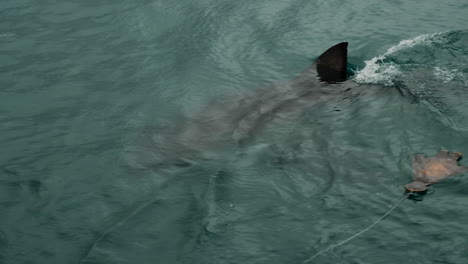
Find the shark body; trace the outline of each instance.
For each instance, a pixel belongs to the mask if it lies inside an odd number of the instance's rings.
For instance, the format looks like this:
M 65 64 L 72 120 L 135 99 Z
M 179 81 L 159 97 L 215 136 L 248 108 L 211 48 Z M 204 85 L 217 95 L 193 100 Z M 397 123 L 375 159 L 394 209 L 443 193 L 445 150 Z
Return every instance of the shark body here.
M 279 115 L 286 115 L 292 111 L 337 98 L 343 98 L 349 96 L 352 88 L 347 81 L 347 42 L 342 42 L 331 47 L 318 57 L 314 63 L 295 78 L 280 84 L 274 84 L 261 88 L 236 94 L 230 94 L 211 103 L 202 111 L 190 117 L 182 117 L 165 127 L 159 126 L 149 128 L 143 133 L 135 147 L 130 150 L 130 162 L 133 166 L 141 169 L 171 166 L 188 166 L 200 158 L 200 153 L 204 153 L 206 157 L 220 150 L 232 150 L 232 147 L 238 147 L 243 145 L 262 130 L 269 120 Z

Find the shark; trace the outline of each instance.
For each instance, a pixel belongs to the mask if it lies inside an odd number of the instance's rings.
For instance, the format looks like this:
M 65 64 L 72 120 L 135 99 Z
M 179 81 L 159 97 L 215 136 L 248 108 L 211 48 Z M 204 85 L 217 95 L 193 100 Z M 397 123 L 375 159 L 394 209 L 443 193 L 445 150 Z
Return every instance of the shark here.
M 348 42 L 341 42 L 327 49 L 308 67 L 289 80 L 252 89 L 231 92 L 219 98 L 215 98 L 197 112 L 175 116 L 170 121 L 146 127 L 133 144 L 127 149 L 126 158 L 132 169 L 141 170 L 145 173 L 156 174 L 161 177 L 147 177 L 146 183 L 157 187 L 157 194 L 146 200 L 136 202 L 128 212 L 122 213 L 123 217 L 104 231 L 89 247 L 82 260 L 95 257 L 94 248 L 112 246 L 113 240 L 104 239 L 112 232 L 123 237 L 119 243 L 125 243 L 128 235 L 139 231 L 141 236 L 156 232 L 147 242 L 152 246 L 145 249 L 153 251 L 156 247 L 159 259 L 179 259 L 180 241 L 193 241 L 193 232 L 216 234 L 218 228 L 223 228 L 223 214 L 227 211 L 218 211 L 217 200 L 229 201 L 228 196 L 236 193 L 242 186 L 233 187 L 233 191 L 229 191 L 229 184 L 222 185 L 230 168 L 221 163 L 199 169 L 195 166 L 198 162 L 232 155 L 238 151 L 250 147 L 252 142 L 266 130 L 268 125 L 277 120 L 297 118 L 297 113 L 309 109 L 315 110 L 318 104 L 332 105 L 337 104 L 348 98 L 361 97 L 383 91 L 382 86 L 369 84 L 361 85 L 348 78 Z M 413 163 L 414 181 L 406 186 L 407 191 L 422 192 L 430 185 L 468 169 L 457 165 L 461 153 L 444 151 L 435 157 L 415 156 Z M 152 217 L 145 228 L 120 228 L 125 224 L 136 215 L 147 209 L 156 210 L 147 212 L 164 217 Z M 129 250 L 144 250 L 143 242 L 128 241 Z M 385 89 L 397 95 L 402 93 L 397 89 Z M 189 224 L 198 218 L 202 224 Z M 310 260 L 330 248 L 328 248 L 305 261 Z M 228 241 L 228 245 L 235 245 L 236 241 Z M 237 208 L 248 208 L 243 206 L 241 201 Z M 113 251 L 101 250 L 96 254 Z M 244 214 L 242 209 L 237 209 L 240 215 Z M 172 177 L 176 174 L 185 178 Z M 184 232 L 189 229 L 190 237 Z M 133 257 L 139 254 L 125 254 Z
M 357 85 L 350 83 L 347 77 L 348 53 L 348 42 L 342 42 L 330 47 L 324 52 L 306 69 L 290 80 L 250 90 L 238 92 L 232 92 L 207 104 L 207 107 L 192 115 L 181 115 L 167 124 L 148 127 L 137 140 L 136 144 L 127 151 L 127 161 L 135 168 L 144 169 L 174 166 L 185 167 L 195 163 L 201 159 L 209 159 L 224 153 L 228 153 L 237 148 L 247 145 L 250 140 L 260 133 L 270 120 L 279 116 L 286 118 L 298 109 L 308 108 L 317 103 L 330 102 L 347 98 L 356 94 Z M 362 88 L 359 93 L 363 92 Z

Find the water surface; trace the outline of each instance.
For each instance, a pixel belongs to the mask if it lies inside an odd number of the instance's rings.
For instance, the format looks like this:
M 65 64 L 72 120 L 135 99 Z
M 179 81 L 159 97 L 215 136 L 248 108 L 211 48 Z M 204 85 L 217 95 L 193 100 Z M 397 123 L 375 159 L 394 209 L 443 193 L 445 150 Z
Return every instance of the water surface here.
M 411 1 L 172 1 L 57 1 L 3 0 L 0 7 L 0 263 L 301 263 L 315 253 L 352 235 L 374 222 L 403 196 L 403 186 L 411 180 L 411 157 L 416 153 L 433 155 L 440 149 L 468 152 L 468 96 L 468 34 L 466 30 L 468 5 L 462 0 L 417 2 Z M 138 161 L 152 161 L 152 151 L 136 160 L 129 156 L 129 149 L 139 149 L 173 125 L 221 100 L 234 101 L 233 94 L 244 94 L 293 78 L 307 67 L 327 48 L 342 41 L 349 41 L 350 85 L 359 87 L 350 96 L 302 106 L 286 116 L 276 115 L 240 148 L 235 144 L 221 144 L 212 149 L 199 149 L 191 158 L 193 166 L 169 166 L 159 169 Z M 463 174 L 438 184 L 419 202 L 406 200 L 373 229 L 348 243 L 316 258 L 313 263 L 395 263 L 412 260 L 422 263 L 468 263 L 467 225 L 468 177 Z M 175 155 L 168 147 L 158 153 L 163 156 Z

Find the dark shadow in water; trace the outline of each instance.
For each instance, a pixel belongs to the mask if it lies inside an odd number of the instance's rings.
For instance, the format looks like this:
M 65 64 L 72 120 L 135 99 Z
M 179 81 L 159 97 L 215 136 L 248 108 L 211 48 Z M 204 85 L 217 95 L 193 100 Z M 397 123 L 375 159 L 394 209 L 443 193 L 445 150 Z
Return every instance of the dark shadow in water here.
M 404 195 L 408 195 L 408 199 L 416 202 L 423 201 L 424 196 L 427 194 L 427 190 L 422 192 L 417 192 L 409 191 L 405 190 Z

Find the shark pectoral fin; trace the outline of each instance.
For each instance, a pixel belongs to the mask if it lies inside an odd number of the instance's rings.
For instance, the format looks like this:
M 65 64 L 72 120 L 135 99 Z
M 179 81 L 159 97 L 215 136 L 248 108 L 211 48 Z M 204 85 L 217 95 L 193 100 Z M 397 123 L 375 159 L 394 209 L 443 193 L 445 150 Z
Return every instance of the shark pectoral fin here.
M 345 81 L 347 77 L 347 52 L 348 42 L 343 42 L 333 46 L 326 51 L 317 59 L 315 64 L 318 77 L 319 77 L 320 81 L 332 83 L 341 82 Z

